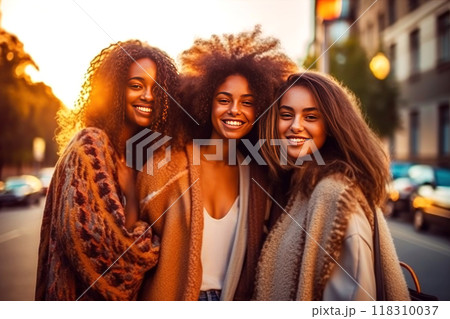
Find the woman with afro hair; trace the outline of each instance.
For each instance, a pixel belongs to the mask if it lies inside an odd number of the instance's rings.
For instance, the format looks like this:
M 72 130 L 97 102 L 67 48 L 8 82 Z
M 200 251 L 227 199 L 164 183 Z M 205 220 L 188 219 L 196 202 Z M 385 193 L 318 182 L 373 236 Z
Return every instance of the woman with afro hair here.
M 184 149 L 171 154 L 171 160 L 166 166 L 158 167 L 165 155 L 161 150 L 147 165 L 153 166 L 154 176 L 139 173 L 138 184 L 141 212 L 153 225 L 154 232 L 162 238 L 159 264 L 149 272 L 141 292 L 141 298 L 147 300 L 249 300 L 252 296 L 255 270 L 264 235 L 264 222 L 270 207 L 269 199 L 257 183 L 267 188 L 266 174 L 251 162 L 247 165 L 244 160 L 243 152 L 233 150 L 242 146 L 239 140 L 246 139 L 256 145 L 252 138 L 257 131 L 255 123 L 259 115 L 274 102 L 276 89 L 290 72 L 296 69 L 295 65 L 280 49 L 278 40 L 261 36 L 260 28 L 256 27 L 254 31 L 233 35 L 213 36 L 208 40 L 197 39 L 191 48 L 181 54 L 182 83 L 181 88 L 182 104 L 195 120 L 188 132 L 194 142 L 187 143 Z
M 114 43 L 99 53 L 91 62 L 78 100 L 73 110 L 61 110 L 58 115 L 59 131 L 56 137 L 62 151 L 49 188 L 42 222 L 36 293 L 36 300 L 135 300 L 145 272 L 156 264 L 159 251 L 159 241 L 147 224 L 138 220 L 138 203 L 135 187 L 136 171 L 124 163 L 126 141 L 143 128 L 148 128 L 170 134 L 171 123 L 166 123 L 175 102 L 173 93 L 178 87 L 178 74 L 173 62 L 165 53 L 158 49 L 136 40 Z

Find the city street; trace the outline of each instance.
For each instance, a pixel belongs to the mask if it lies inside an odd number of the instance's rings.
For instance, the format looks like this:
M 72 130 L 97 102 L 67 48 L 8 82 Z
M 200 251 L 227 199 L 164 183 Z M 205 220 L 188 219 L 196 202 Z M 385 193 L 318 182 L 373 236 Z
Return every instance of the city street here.
M 392 219 L 388 219 L 388 223 L 392 234 L 397 251 L 400 260 L 410 265 L 415 271 L 418 277 L 423 292 L 437 296 L 441 300 L 450 300 L 450 237 L 443 230 L 436 227 L 431 227 L 427 232 L 419 232 L 415 231 L 411 221 L 408 221 L 407 213 L 403 213 L 399 218 Z M 413 282 L 409 273 L 405 272 L 405 276 L 407 280 L 409 287 L 413 287 Z
M 34 300 L 34 295 L 40 225 L 44 203 L 43 198 L 39 206 L 23 207 L 8 207 L 0 209 L 0 300 Z M 399 218 L 387 219 L 396 245 L 400 260 L 406 262 L 415 269 L 421 283 L 423 292 L 436 295 L 442 300 L 450 300 L 450 247 L 450 238 L 437 228 L 424 233 L 417 233 L 404 215 Z M 412 281 L 408 279 L 409 285 L 412 286 Z
M 40 205 L 27 207 L 20 206 L 14 207 L 4 207 L 0 209 L 0 300 L 34 300 L 34 295 L 37 265 L 39 239 L 39 235 L 45 199 L 41 199 Z

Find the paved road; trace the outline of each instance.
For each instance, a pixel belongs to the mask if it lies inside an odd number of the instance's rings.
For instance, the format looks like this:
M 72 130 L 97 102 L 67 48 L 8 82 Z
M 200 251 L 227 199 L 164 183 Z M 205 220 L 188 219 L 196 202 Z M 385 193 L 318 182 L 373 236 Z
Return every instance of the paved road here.
M 43 198 L 38 206 L 24 207 L 5 207 L 0 209 L 0 300 L 34 300 L 34 295 L 36 275 L 40 227 L 41 223 L 44 204 Z
M 430 230 L 425 232 L 416 232 L 404 213 L 400 218 L 388 219 L 388 222 L 400 260 L 405 262 L 412 266 L 418 277 L 423 292 L 437 296 L 441 300 L 450 300 L 450 236 L 442 228 L 434 227 L 430 227 Z M 405 273 L 409 286 L 413 288 L 413 283 L 409 275 Z
M 44 202 L 43 199 L 39 206 L 25 207 L 10 207 L 0 209 L 0 300 L 34 300 L 34 295 L 40 227 Z M 394 219 L 388 219 L 388 223 L 392 233 L 400 259 L 411 265 L 417 272 L 424 292 L 436 295 L 442 300 L 450 300 L 450 237 L 438 230 L 432 229 L 425 233 L 416 233 L 411 224 L 403 217 Z M 410 279 L 408 284 L 413 285 Z

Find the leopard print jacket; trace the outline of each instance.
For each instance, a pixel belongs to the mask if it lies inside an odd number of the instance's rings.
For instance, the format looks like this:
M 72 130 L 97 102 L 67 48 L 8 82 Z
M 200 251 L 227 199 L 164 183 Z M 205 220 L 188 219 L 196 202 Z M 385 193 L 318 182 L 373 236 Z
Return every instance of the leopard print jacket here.
M 118 183 L 116 167 L 117 156 L 105 132 L 96 128 L 86 128 L 79 132 L 71 142 L 58 162 L 48 191 L 41 230 L 36 291 L 35 300 L 134 300 L 142 282 L 145 272 L 154 266 L 158 260 L 159 246 L 158 240 L 146 223 L 139 221 L 131 232 L 125 228 L 124 206 L 123 197 Z

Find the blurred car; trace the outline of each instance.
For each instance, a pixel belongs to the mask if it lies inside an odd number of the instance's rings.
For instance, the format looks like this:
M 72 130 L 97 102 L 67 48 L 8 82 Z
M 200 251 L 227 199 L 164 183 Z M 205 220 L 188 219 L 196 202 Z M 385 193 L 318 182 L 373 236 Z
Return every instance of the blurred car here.
M 432 166 L 417 164 L 406 162 L 392 162 L 390 168 L 391 170 L 392 180 L 388 187 L 388 191 L 389 197 L 386 204 L 385 213 L 388 215 L 396 216 L 401 211 L 410 211 L 411 205 L 410 207 L 411 196 L 418 187 L 424 184 L 434 182 L 434 172 Z
M 414 210 L 414 226 L 416 230 L 426 230 L 430 224 L 435 223 L 446 227 L 447 231 L 449 230 L 450 222 L 450 169 L 434 168 L 434 173 L 435 177 L 433 183 L 427 183 L 419 187 L 413 195 L 411 199 L 412 206 Z
M 404 177 L 407 177 L 408 175 L 408 171 L 411 166 L 416 165 L 415 163 L 407 162 L 391 162 L 390 166 L 390 170 L 391 174 L 393 180 Z
M 55 168 L 53 167 L 46 167 L 41 169 L 40 169 L 38 174 L 37 176 L 40 180 L 42 184 L 42 194 L 45 196 L 47 194 L 48 188 L 52 178 Z
M 0 191 L 0 205 L 19 204 L 27 204 L 25 205 L 38 204 L 41 197 L 42 185 L 41 181 L 37 177 L 30 175 L 23 175 L 19 176 L 10 177 L 5 180 L 3 188 Z
M 409 162 L 391 162 L 390 166 L 391 180 L 387 186 L 388 198 L 386 202 L 384 210 L 386 215 L 391 216 L 396 216 L 400 210 L 406 207 L 403 199 L 400 199 L 400 193 L 404 193 L 409 189 L 406 186 L 406 190 L 397 183 L 393 184 L 395 180 L 408 178 L 408 172 L 409 168 L 416 164 Z M 402 195 L 403 198 L 407 195 Z

